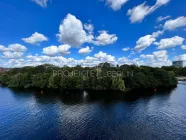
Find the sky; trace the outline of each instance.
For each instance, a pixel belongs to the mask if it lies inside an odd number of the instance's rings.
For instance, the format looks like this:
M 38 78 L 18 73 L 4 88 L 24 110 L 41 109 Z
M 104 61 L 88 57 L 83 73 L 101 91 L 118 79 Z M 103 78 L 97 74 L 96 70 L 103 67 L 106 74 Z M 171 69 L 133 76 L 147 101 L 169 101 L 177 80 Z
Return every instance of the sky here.
M 0 67 L 12 68 L 12 67 L 35 66 L 45 64 L 50 64 L 62 67 L 63 66 L 74 66 L 78 65 L 87 66 L 94 66 L 104 62 L 108 62 L 114 65 L 132 64 L 140 66 L 141 65 L 145 65 L 155 67 L 168 66 L 172 65 L 172 61 L 179 60 L 186 61 L 186 2 L 185 0 L 98 0 L 78 0 L 74 1 L 66 0 L 0 0 Z

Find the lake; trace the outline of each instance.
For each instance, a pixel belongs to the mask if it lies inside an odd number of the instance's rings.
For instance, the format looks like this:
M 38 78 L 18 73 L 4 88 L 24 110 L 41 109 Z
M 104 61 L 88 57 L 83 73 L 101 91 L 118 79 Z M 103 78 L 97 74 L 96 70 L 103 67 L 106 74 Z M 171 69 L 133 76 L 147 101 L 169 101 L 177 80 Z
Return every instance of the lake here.
M 186 140 L 186 85 L 178 84 L 178 87 L 174 89 L 166 91 L 159 91 L 155 94 L 151 93 L 153 95 L 144 94 L 137 92 L 125 95 L 120 93 L 74 91 L 62 93 L 62 92 L 46 90 L 42 95 L 39 90 L 12 89 L 1 86 L 0 89 L 0 140 L 26 140 L 49 139 L 55 140 L 59 139 L 66 140 L 95 140 L 99 139 L 104 140 L 129 140 L 127 139 L 134 140 Z

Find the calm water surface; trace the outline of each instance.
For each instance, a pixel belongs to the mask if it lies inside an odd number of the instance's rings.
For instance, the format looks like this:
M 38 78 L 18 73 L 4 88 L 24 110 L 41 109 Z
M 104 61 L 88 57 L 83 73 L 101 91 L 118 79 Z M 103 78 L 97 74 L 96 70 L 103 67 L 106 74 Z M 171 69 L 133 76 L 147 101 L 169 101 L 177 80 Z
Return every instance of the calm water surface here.
M 10 89 L 6 87 L 0 87 L 0 140 L 28 140 L 47 139 L 80 140 L 84 139 L 90 140 L 94 139 L 109 140 L 162 140 L 186 140 L 186 85 L 179 84 L 177 88 L 169 91 L 159 92 L 155 95 L 138 97 L 114 93 L 98 93 L 86 92 L 62 93 L 47 91 L 42 95 L 38 90 L 20 90 Z M 142 93 L 134 93 L 138 95 Z

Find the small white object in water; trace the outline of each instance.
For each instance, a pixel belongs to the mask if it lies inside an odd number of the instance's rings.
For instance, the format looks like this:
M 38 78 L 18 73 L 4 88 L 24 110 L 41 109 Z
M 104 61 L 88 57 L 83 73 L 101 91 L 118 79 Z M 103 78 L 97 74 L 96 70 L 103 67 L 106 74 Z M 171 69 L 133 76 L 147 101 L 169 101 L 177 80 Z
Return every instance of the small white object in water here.
M 83 93 L 84 98 L 85 97 L 89 94 L 85 91 Z

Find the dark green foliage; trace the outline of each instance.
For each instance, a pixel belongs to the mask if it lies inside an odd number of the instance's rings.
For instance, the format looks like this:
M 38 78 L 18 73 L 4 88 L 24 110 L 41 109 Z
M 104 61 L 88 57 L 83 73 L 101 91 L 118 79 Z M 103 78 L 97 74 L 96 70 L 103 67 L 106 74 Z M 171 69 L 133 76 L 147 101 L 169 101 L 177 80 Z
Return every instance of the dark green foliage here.
M 4 74 L 0 75 L 0 83 L 7 84 L 8 85 L 10 78 L 11 77 L 7 74 Z
M 113 77 L 112 80 L 112 88 L 113 90 L 117 90 L 124 91 L 125 90 L 125 86 L 124 81 L 121 76 L 116 76 L 118 77 Z
M 177 82 L 175 76 L 181 73 L 186 74 L 186 71 L 183 67 L 183 69 L 172 67 L 155 68 L 144 66 L 138 67 L 134 65 L 125 65 L 114 67 L 108 63 L 104 63 L 92 68 L 86 67 L 84 68 L 80 66 L 72 67 L 64 67 L 60 68 L 52 65 L 44 65 L 33 67 L 27 67 L 10 69 L 9 71 L 5 73 L 0 75 L 0 82 L 9 86 L 10 87 L 21 87 L 28 88 L 32 87 L 41 88 L 46 88 L 59 89 L 57 88 L 66 89 L 81 89 L 104 90 L 118 90 L 123 91 L 126 89 L 151 88 L 159 87 L 163 87 L 168 88 L 166 87 L 176 86 Z M 74 70 L 76 72 L 74 75 Z
M 176 76 L 186 76 L 186 67 L 183 68 L 181 67 L 168 66 L 164 66 L 161 68 L 167 71 L 171 71 L 174 72 Z
M 60 88 L 60 83 L 61 77 L 57 75 L 53 76 L 52 74 L 49 79 L 48 89 L 49 88 L 56 89 Z
M 31 84 L 32 87 L 47 88 L 49 84 L 49 83 L 50 74 L 49 73 L 45 73 L 41 74 L 43 73 L 40 73 L 32 75 L 31 80 L 32 81 Z
M 165 70 L 161 68 L 155 68 L 144 66 L 138 67 L 132 66 L 129 67 L 132 68 L 134 72 L 134 76 L 130 77 L 126 77 L 124 78 L 126 87 L 131 89 L 144 88 L 150 88 L 161 87 L 165 87 L 165 88 L 177 85 L 177 80 L 176 80 L 174 72 L 170 72 Z M 129 71 L 129 68 L 128 69 Z
M 28 73 L 18 73 L 18 74 L 11 76 L 9 81 L 8 84 L 9 82 L 8 86 L 11 87 L 27 87 L 30 83 L 31 81 L 29 76 Z

